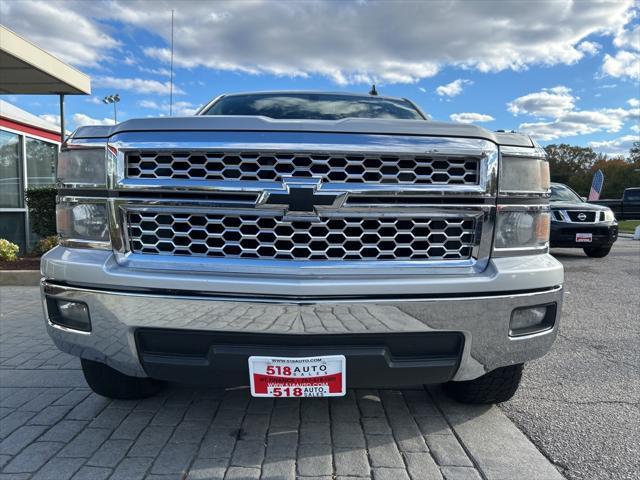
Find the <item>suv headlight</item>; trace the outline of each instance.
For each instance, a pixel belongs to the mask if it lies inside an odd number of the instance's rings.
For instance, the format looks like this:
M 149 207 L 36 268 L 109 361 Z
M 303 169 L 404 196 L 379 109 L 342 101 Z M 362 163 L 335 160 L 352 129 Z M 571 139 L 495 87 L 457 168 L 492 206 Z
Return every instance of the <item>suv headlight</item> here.
M 67 246 L 111 249 L 109 229 L 108 214 L 106 201 L 84 199 L 75 201 L 62 200 L 56 207 L 57 230 L 61 240 L 61 244 Z
M 83 187 L 87 188 L 96 187 L 106 187 L 106 149 L 103 147 L 68 147 L 59 152 L 57 166 L 57 178 L 59 183 L 66 186 Z
M 521 250 L 528 251 L 533 250 L 537 252 L 548 250 L 550 227 L 550 212 L 547 206 L 505 206 L 498 206 L 494 247 L 494 253 L 517 253 Z
M 610 209 L 608 209 L 604 211 L 604 221 L 609 222 L 614 222 L 616 219 L 614 214 L 612 210 Z

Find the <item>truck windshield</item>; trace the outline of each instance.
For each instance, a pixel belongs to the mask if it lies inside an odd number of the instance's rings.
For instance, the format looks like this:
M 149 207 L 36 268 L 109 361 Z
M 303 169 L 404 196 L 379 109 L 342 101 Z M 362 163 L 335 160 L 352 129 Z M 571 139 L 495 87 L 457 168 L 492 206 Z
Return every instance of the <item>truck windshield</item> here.
M 559 202 L 582 203 L 583 200 L 569 188 L 563 185 L 551 185 L 550 202 Z
M 347 118 L 411 119 L 416 120 L 424 120 L 422 116 L 412 104 L 405 100 L 352 95 L 300 93 L 265 93 L 261 94 L 249 94 L 231 95 L 223 97 L 208 109 L 203 115 L 262 116 L 279 119 L 337 120 Z

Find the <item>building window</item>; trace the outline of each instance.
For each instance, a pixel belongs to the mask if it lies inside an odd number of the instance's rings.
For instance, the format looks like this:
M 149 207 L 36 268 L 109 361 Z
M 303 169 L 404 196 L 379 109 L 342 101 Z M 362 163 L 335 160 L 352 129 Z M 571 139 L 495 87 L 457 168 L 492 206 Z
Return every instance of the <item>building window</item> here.
M 0 131 L 0 208 L 21 208 L 23 205 L 23 197 L 21 185 L 21 177 L 20 173 L 21 169 L 20 154 L 20 138 L 18 135 L 4 131 Z
M 12 213 L 0 212 L 0 237 L 8 240 L 13 243 L 15 243 L 20 246 L 22 252 L 24 252 L 26 247 L 25 234 L 25 229 L 24 212 L 16 212 Z
M 55 184 L 55 168 L 58 151 L 57 145 L 52 143 L 42 141 L 37 139 L 26 137 L 25 142 L 27 169 L 27 183 L 30 187 Z

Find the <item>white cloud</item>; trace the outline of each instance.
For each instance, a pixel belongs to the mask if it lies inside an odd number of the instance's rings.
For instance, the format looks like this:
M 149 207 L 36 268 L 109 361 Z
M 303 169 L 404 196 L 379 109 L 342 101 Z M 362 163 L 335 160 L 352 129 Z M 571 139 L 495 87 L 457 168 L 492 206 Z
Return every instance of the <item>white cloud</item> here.
M 103 30 L 101 25 L 85 14 L 84 3 L 75 5 L 70 2 L 31 2 L 23 1 L 9 2 L 1 1 L 0 6 L 0 16 L 2 23 L 27 39 L 66 62 L 79 66 L 97 66 L 102 59 L 112 50 L 117 48 L 122 44 Z
M 592 110 L 575 110 L 575 101 L 579 99 L 571 94 L 571 90 L 565 86 L 558 86 L 529 94 L 518 98 L 507 104 L 509 111 L 516 115 L 526 114 L 551 121 L 527 122 L 520 124 L 519 129 L 524 132 L 542 141 L 548 141 L 563 137 L 589 134 L 604 131 L 614 133 L 620 131 L 627 120 L 635 120 L 640 119 L 640 109 L 629 103 L 633 107 L 629 109 L 619 108 L 611 108 Z
M 161 82 L 154 80 L 135 78 L 119 78 L 108 76 L 99 76 L 94 79 L 94 85 L 98 87 L 107 88 L 112 88 L 118 90 L 127 90 L 143 94 L 149 94 L 168 95 L 170 91 L 170 82 Z M 185 92 L 174 84 L 173 89 L 173 94 L 184 94 Z
M 577 45 L 577 49 L 582 52 L 589 55 L 596 55 L 602 47 L 599 43 L 590 41 L 583 41 Z
M 52 114 L 41 114 L 43 115 L 39 115 L 39 117 L 47 122 L 57 126 L 60 126 L 60 115 Z
M 471 80 L 463 79 L 458 79 L 454 81 L 436 88 L 436 92 L 439 96 L 443 96 L 454 97 L 460 94 L 465 86 L 470 85 L 473 83 Z
M 446 65 L 492 72 L 508 69 L 521 70 L 533 65 L 573 64 L 593 49 L 586 39 L 591 35 L 617 35 L 624 44 L 624 25 L 629 22 L 634 0 L 611 2 L 577 2 L 566 0 L 545 3 L 544 9 L 536 2 L 406 2 L 400 6 L 395 2 L 336 2 L 325 0 L 310 2 L 245 2 L 155 1 L 152 8 L 144 0 L 100 2 L 50 0 L 49 2 L 2 2 L 4 22 L 28 36 L 39 35 L 41 45 L 66 54 L 78 64 L 93 64 L 119 46 L 109 33 L 113 26 L 93 19 L 122 21 L 125 28 L 137 27 L 161 36 L 168 46 L 170 37 L 170 10 L 175 9 L 175 62 L 178 67 L 201 66 L 218 70 L 288 76 L 323 75 L 338 83 L 408 83 L 432 76 Z M 141 48 L 148 56 L 168 62 L 168 48 Z
M 98 105 L 104 104 L 101 98 L 95 96 L 91 96 L 89 97 L 85 97 L 84 99 L 86 102 Z
M 571 93 L 571 89 L 564 86 L 557 86 L 552 88 L 528 94 L 517 98 L 507 104 L 508 110 L 515 115 L 527 114 L 539 117 L 546 117 L 550 118 L 559 116 L 566 112 L 573 110 L 575 98 Z
M 635 124 L 630 127 L 630 130 L 637 133 L 640 133 L 640 124 Z
M 83 126 L 94 125 L 111 125 L 115 124 L 114 120 L 111 118 L 96 119 L 82 113 L 75 113 L 72 117 L 73 124 L 77 127 Z
M 607 154 L 613 156 L 627 156 L 630 149 L 633 145 L 634 142 L 640 141 L 640 135 L 626 135 L 610 140 L 589 142 L 588 145 L 598 152 Z
M 123 61 L 124 64 L 129 66 L 133 66 L 137 64 L 138 62 L 136 58 L 132 55 L 128 54 L 130 55 L 126 55 Z
M 422 93 L 426 93 L 427 92 L 426 88 L 422 87 L 418 87 L 418 88 Z
M 450 119 L 455 122 L 460 123 L 468 123 L 485 122 L 489 122 L 495 120 L 492 116 L 484 114 L 479 113 L 467 112 L 462 113 L 455 113 L 450 115 Z
M 312 2 L 221 1 L 217 2 L 158 0 L 151 6 L 146 0 L 122 1 L 50 0 L 46 2 L 0 2 L 0 14 L 5 24 L 66 60 L 78 65 L 110 67 L 117 52 L 121 62 L 136 62 L 135 58 L 123 54 L 115 32 L 142 29 L 161 37 L 165 46 L 140 49 L 148 56 L 169 63 L 170 11 L 175 9 L 175 66 L 188 68 L 200 66 L 217 70 L 298 77 L 318 75 L 330 78 L 338 84 L 379 82 L 388 83 L 414 83 L 431 76 L 447 66 L 494 72 L 507 69 L 522 70 L 534 65 L 572 64 L 595 51 L 595 43 L 586 39 L 595 36 L 615 36 L 615 43 L 626 52 L 636 48 L 636 30 L 624 30 L 631 19 L 634 0 L 602 2 L 577 2 L 570 0 L 548 1 L 542 9 L 538 2 L 463 2 L 451 0 L 436 2 L 385 2 L 316 0 Z
M 627 101 L 627 103 L 632 107 L 640 107 L 640 99 L 636 98 L 632 98 Z
M 620 131 L 624 124 L 625 120 L 637 118 L 639 113 L 635 110 L 627 110 L 620 108 L 616 109 L 604 109 L 592 111 L 585 110 L 568 112 L 555 120 L 548 122 L 521 123 L 518 129 L 538 139 L 544 141 L 553 140 L 559 138 L 590 134 L 603 131 L 614 133 Z
M 204 2 L 184 3 L 176 10 L 175 63 L 182 67 L 202 66 L 214 69 L 257 74 L 263 73 L 299 77 L 315 74 L 328 77 L 338 84 L 379 82 L 388 83 L 408 83 L 432 76 L 447 65 L 493 72 L 508 69 L 521 70 L 533 65 L 571 64 L 580 60 L 593 45 L 578 46 L 593 34 L 610 34 L 619 30 L 628 20 L 625 14 L 633 4 L 633 0 L 603 3 L 562 1 L 546 3 L 543 9 L 536 2 L 494 3 L 489 9 L 486 2 L 407 2 L 399 6 L 394 2 L 262 2 L 259 9 L 254 2 L 216 3 L 214 8 Z M 120 17 L 168 38 L 168 9 L 158 8 L 151 12 L 136 2 L 121 5 Z M 145 49 L 146 55 L 168 62 L 169 53 L 167 47 Z M 402 25 L 388 35 L 389 25 Z M 452 28 L 452 19 L 465 29 Z M 478 41 L 479 38 L 491 38 L 490 42 Z M 356 42 L 352 32 L 358 32 Z M 428 18 L 429 29 L 424 27 Z
M 605 55 L 602 66 L 602 71 L 607 75 L 618 78 L 625 78 L 627 77 L 633 80 L 640 80 L 640 54 L 624 50 L 619 50 L 614 56 L 607 54 Z
M 640 24 L 637 24 L 632 28 L 628 30 L 624 28 L 621 29 L 615 37 L 613 42 L 615 46 L 621 49 L 627 49 L 640 50 Z
M 159 104 L 155 101 L 151 100 L 141 100 L 136 103 L 142 108 L 145 108 L 152 109 L 156 110 L 161 108 Z
M 565 137 L 590 134 L 603 131 L 614 133 L 620 131 L 624 124 L 625 120 L 638 117 L 638 111 L 620 109 L 604 109 L 593 111 L 572 111 L 553 121 L 549 122 L 525 123 L 521 124 L 519 128 L 524 132 L 544 141 Z
M 153 68 L 139 67 L 139 70 L 145 73 L 162 76 L 169 77 L 171 76 L 171 72 L 169 69 L 165 68 Z
M 191 116 L 195 114 L 200 107 L 189 102 L 183 101 L 179 101 L 177 102 L 173 102 L 173 107 L 172 111 L 174 116 Z M 143 108 L 160 111 L 165 115 L 168 115 L 169 111 L 169 106 L 168 102 L 160 103 L 149 99 L 137 101 L 137 105 Z

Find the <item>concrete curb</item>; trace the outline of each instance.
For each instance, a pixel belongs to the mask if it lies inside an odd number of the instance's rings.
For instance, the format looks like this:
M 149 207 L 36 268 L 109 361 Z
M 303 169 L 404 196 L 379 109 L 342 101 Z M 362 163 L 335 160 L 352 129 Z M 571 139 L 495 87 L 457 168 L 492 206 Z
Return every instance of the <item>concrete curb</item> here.
M 0 273 L 0 286 L 38 286 L 41 278 L 41 274 L 39 270 L 2 270 Z
M 565 478 L 553 465 L 498 407 L 485 405 L 468 405 L 458 403 L 446 397 L 439 386 L 428 386 L 429 391 L 469 456 L 487 480 L 525 479 L 532 480 L 564 480 Z

